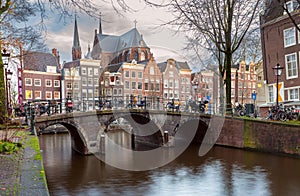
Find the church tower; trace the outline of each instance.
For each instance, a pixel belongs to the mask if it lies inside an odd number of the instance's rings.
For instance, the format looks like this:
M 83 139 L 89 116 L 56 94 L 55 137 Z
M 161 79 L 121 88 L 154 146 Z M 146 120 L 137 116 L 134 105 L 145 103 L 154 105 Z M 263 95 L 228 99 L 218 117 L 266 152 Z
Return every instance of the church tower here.
M 79 39 L 77 24 L 77 21 L 76 16 L 75 14 L 75 19 L 74 34 L 73 40 L 72 53 L 72 58 L 73 62 L 75 60 L 81 59 L 81 55 L 82 55 Z

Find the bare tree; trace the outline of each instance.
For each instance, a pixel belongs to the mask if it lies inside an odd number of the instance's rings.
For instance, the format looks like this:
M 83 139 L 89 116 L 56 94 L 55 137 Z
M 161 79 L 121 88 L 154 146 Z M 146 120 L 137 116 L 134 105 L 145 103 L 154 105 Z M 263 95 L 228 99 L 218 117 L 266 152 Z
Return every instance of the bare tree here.
M 75 12 L 81 12 L 93 17 L 99 17 L 102 6 L 107 3 L 111 4 L 117 13 L 121 14 L 120 10 L 125 11 L 135 11 L 126 5 L 126 0 L 112 0 L 108 1 L 104 0 L 99 0 L 96 4 L 94 0 L 0 0 L 0 51 L 2 51 L 2 47 L 4 43 L 13 47 L 21 42 L 25 50 L 47 50 L 43 41 L 43 33 L 46 28 L 43 22 L 48 16 L 48 10 L 58 12 L 63 20 L 70 16 Z M 2 56 L 0 52 L 0 123 L 3 123 L 6 115 L 7 114 L 5 100 L 5 88 Z M 40 19 L 36 27 L 29 21 L 30 17 L 40 15 Z M 16 47 L 13 50 L 17 50 L 20 48 Z
M 177 0 L 170 0 L 162 5 L 145 0 L 149 4 L 156 6 L 160 6 L 167 7 L 174 15 L 174 19 L 168 22 L 168 24 L 177 26 L 179 30 L 183 30 L 199 44 L 213 52 L 217 59 L 219 67 L 220 78 L 223 80 L 226 87 L 226 107 L 228 111 L 231 111 L 231 66 L 233 62 L 233 55 L 240 46 L 251 26 L 254 20 L 259 20 L 259 12 L 263 5 L 263 1 L 259 0 L 251 0 L 247 1 L 243 0 L 221 0 L 217 1 L 213 0 L 187 0 L 183 1 Z M 223 103 L 221 99 L 221 104 Z

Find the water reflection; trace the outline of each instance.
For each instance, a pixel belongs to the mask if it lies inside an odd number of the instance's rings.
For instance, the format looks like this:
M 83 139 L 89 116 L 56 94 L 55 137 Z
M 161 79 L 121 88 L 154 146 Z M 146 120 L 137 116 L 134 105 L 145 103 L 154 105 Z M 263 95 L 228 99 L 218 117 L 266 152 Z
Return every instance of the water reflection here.
M 116 169 L 100 161 L 93 156 L 82 156 L 72 152 L 69 135 L 65 134 L 59 134 L 55 135 L 44 135 L 40 136 L 40 144 L 43 151 L 43 156 L 46 174 L 51 195 L 163 195 L 217 195 L 294 195 L 300 193 L 300 170 L 299 166 L 300 160 L 288 157 L 276 156 L 265 154 L 220 147 L 214 147 L 208 154 L 203 157 L 197 157 L 199 145 L 192 145 L 180 156 L 174 161 L 163 167 L 148 171 L 138 172 L 133 172 Z

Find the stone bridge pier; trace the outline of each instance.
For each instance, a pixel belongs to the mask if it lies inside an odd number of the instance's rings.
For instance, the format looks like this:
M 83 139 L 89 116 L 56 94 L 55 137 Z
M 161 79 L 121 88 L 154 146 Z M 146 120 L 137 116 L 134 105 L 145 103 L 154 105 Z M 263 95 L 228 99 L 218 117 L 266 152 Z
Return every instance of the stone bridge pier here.
M 210 120 L 210 116 L 197 114 L 156 111 L 134 110 L 110 110 L 106 111 L 101 111 L 77 112 L 65 114 L 61 114 L 50 116 L 43 116 L 35 118 L 35 127 L 37 134 L 41 134 L 46 127 L 53 125 L 60 124 L 67 128 L 70 134 L 72 143 L 72 148 L 76 151 L 84 155 L 101 152 L 101 137 L 110 131 L 110 127 L 114 121 L 121 119 L 126 121 L 126 124 L 131 126 L 130 135 L 131 133 L 133 142 L 138 142 L 148 144 L 155 146 L 169 146 L 174 145 L 174 139 L 178 138 L 201 142 L 207 130 Z

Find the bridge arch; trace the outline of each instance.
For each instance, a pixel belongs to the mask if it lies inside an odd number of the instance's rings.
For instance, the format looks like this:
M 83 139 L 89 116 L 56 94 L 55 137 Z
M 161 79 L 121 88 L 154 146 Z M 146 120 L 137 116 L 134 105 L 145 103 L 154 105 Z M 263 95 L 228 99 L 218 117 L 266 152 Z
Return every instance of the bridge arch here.
M 44 129 L 51 126 L 60 124 L 66 128 L 70 134 L 71 138 L 72 149 L 80 153 L 81 154 L 89 154 L 88 143 L 87 138 L 88 138 L 86 134 L 84 129 L 79 126 L 79 125 L 75 123 L 60 121 L 56 121 L 58 122 L 51 122 L 38 127 L 37 130 L 37 134 L 40 135 Z
M 105 123 L 106 129 L 103 131 L 105 132 L 109 131 L 109 127 L 115 120 L 122 119 L 126 120 L 129 124 L 131 126 L 132 130 L 127 130 L 130 134 L 134 134 L 137 142 L 142 142 L 146 144 L 150 144 L 154 146 L 162 146 L 163 144 L 163 130 L 159 130 L 161 129 L 156 125 L 154 121 L 150 119 L 149 115 L 145 114 L 135 113 L 125 113 L 117 115 L 112 115 Z
M 187 119 L 184 123 L 180 125 L 178 123 L 178 128 L 174 130 L 175 131 L 171 134 L 175 136 L 175 137 L 178 136 L 180 137 L 181 135 L 185 137 L 185 139 L 190 139 L 190 142 L 194 142 L 201 143 L 208 129 L 208 124 L 200 118 L 196 119 L 196 118 L 194 119 Z

